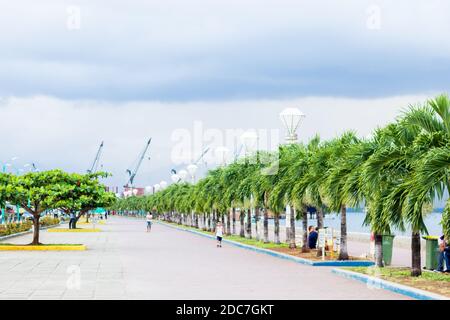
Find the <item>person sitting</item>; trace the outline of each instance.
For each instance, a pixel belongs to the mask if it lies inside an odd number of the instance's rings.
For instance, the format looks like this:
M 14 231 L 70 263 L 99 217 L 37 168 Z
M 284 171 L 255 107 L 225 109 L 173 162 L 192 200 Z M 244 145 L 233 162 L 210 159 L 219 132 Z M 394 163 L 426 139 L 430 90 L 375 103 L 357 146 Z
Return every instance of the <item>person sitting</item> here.
M 308 240 L 308 244 L 310 249 L 315 249 L 317 245 L 318 233 L 315 229 L 314 226 L 309 226 L 308 231 L 309 231 Z
M 441 272 L 450 272 L 450 247 L 445 238 L 443 234 L 438 240 L 439 249 L 438 264 L 437 271 Z M 444 262 L 445 260 L 446 270 L 444 271 Z

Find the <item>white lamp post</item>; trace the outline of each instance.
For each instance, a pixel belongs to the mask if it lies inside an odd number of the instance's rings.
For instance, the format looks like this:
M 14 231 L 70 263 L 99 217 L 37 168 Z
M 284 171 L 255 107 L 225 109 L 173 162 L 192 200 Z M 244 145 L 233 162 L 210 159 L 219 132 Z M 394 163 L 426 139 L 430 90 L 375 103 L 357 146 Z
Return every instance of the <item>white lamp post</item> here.
M 244 146 L 245 150 L 245 154 L 247 155 L 251 152 L 257 149 L 258 140 L 258 136 L 257 134 L 254 130 L 250 130 L 245 132 L 241 135 L 241 141 Z
M 227 161 L 227 156 L 229 153 L 229 149 L 226 147 L 222 146 L 215 148 L 215 155 L 218 161 L 216 162 L 220 165 L 225 166 Z
M 153 190 L 153 187 L 151 186 L 146 186 L 145 189 L 145 191 L 144 191 L 146 195 L 151 194 Z
M 295 108 L 285 108 L 280 114 L 280 118 L 286 129 L 287 133 L 285 140 L 287 144 L 297 143 L 298 137 L 296 132 L 301 122 L 305 116 L 299 109 Z M 286 231 L 286 239 L 289 240 L 290 238 L 291 212 L 291 208 L 288 203 L 286 206 L 286 223 L 285 227 Z
M 183 169 L 184 170 L 180 170 L 178 173 L 179 178 L 180 176 L 181 181 L 183 181 L 184 182 L 188 174 L 188 172 L 187 171 Z
M 300 124 L 300 123 L 305 116 L 299 109 L 295 108 L 288 108 L 283 110 L 280 114 L 280 118 L 284 125 L 287 131 L 286 139 L 286 143 L 296 143 L 298 138 L 296 132 Z
M 178 174 L 172 174 L 171 179 L 173 182 L 174 183 L 178 183 L 180 180 L 180 178 Z
M 198 166 L 194 164 L 191 164 L 187 166 L 187 170 L 191 177 L 192 183 L 195 183 L 195 174 L 198 168 Z

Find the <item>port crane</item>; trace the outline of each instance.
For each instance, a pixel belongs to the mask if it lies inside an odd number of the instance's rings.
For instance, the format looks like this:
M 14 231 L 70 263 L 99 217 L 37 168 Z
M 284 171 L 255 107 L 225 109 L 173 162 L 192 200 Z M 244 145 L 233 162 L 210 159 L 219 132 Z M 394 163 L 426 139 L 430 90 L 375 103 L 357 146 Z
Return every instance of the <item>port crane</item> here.
M 151 142 L 152 138 L 150 138 L 147 142 L 144 149 L 141 153 L 139 157 L 136 165 L 133 170 L 129 169 L 126 170 L 127 173 L 129 177 L 127 183 L 123 186 L 126 188 L 133 188 L 133 185 L 134 179 L 145 156 Z
M 99 163 L 101 155 L 102 150 L 104 145 L 104 142 L 102 141 L 98 149 L 93 163 L 92 164 L 91 168 L 86 171 L 89 173 L 95 173 L 97 170 Z
M 203 158 L 205 155 L 210 149 L 208 146 L 207 148 L 205 148 L 201 154 L 195 162 L 192 163 L 196 165 L 203 159 Z M 171 173 L 174 174 L 178 173 L 177 172 L 177 170 L 173 168 L 172 170 L 171 168 Z

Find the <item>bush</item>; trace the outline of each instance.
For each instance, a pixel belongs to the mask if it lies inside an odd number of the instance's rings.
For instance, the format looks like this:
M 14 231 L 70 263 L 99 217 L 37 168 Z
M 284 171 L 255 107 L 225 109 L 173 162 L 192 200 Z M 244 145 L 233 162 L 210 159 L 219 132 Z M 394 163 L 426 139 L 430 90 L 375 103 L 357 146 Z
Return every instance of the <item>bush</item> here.
M 49 216 L 45 216 L 40 219 L 40 225 L 44 227 L 47 226 L 52 226 L 60 223 L 60 220 L 57 218 L 56 218 Z
M 5 236 L 17 233 L 24 232 L 30 230 L 32 226 L 32 222 L 28 221 L 24 221 L 20 223 L 11 223 L 4 225 L 0 225 L 0 236 Z

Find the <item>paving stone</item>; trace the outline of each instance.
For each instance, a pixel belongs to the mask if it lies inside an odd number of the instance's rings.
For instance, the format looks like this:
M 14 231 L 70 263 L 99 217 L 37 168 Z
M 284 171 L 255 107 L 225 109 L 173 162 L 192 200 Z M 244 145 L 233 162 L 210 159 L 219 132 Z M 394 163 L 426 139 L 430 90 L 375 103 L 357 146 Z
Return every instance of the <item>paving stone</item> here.
M 45 243 L 83 243 L 87 245 L 88 251 L 34 252 L 6 252 L 0 258 L 0 299 L 71 299 L 75 300 L 90 299 L 338 299 L 403 299 L 406 297 L 383 290 L 373 290 L 363 284 L 333 275 L 328 268 L 309 267 L 225 244 L 223 248 L 217 249 L 213 240 L 164 226 L 155 224 L 151 233 L 145 232 L 145 221 L 118 217 L 113 217 L 100 227 L 104 232 L 93 234 L 69 234 L 41 232 L 41 241 Z M 14 243 L 28 243 L 31 239 L 30 234 L 7 240 Z

